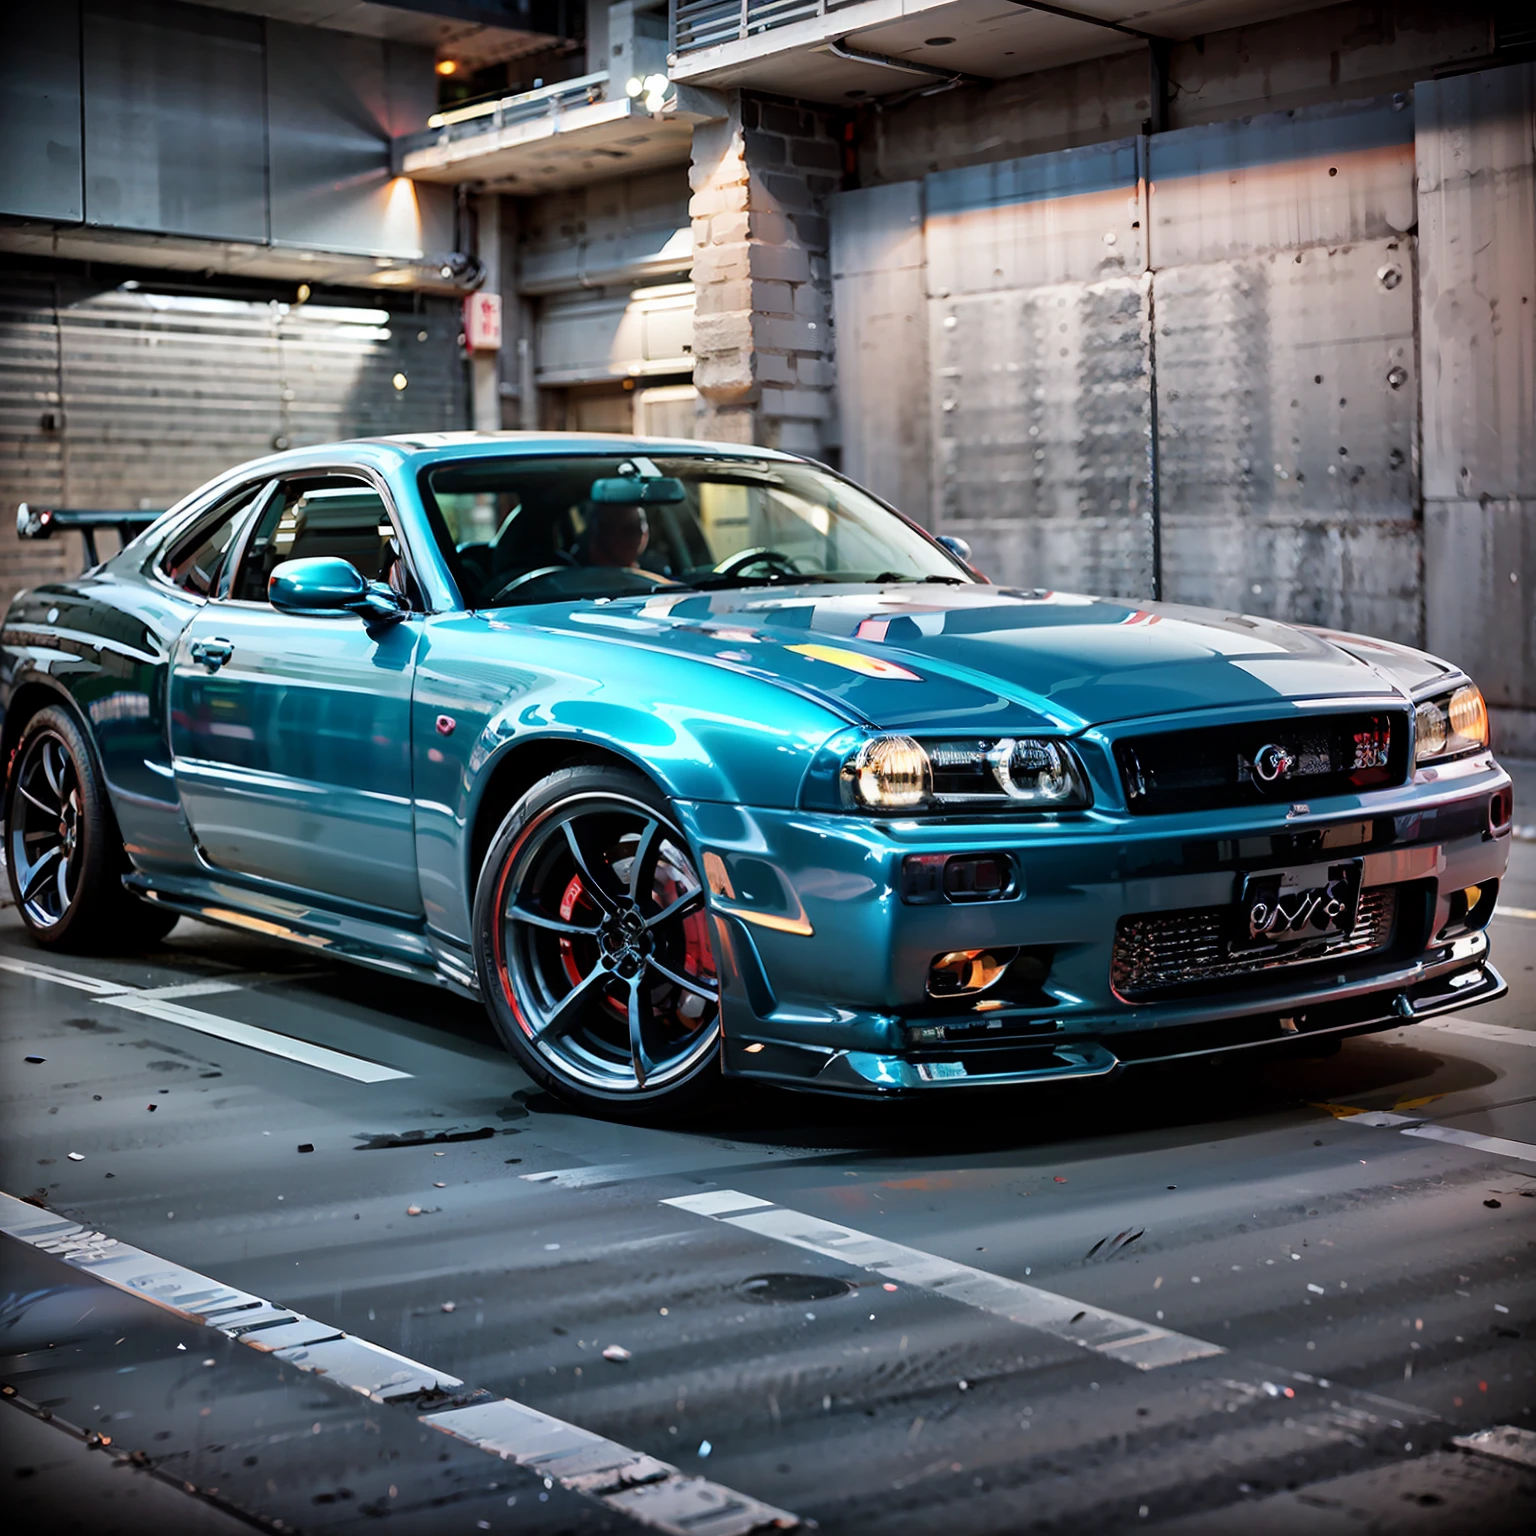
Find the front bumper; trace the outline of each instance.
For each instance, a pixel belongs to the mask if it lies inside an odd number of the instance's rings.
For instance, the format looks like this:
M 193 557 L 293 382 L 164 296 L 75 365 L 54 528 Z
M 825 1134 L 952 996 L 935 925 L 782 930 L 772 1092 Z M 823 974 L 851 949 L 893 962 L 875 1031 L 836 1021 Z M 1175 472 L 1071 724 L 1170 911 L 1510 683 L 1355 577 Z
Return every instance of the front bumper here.
M 1052 822 L 896 821 L 697 803 L 681 807 L 709 873 L 724 1004 L 724 1066 L 733 1074 L 841 1093 L 880 1094 L 1107 1075 L 1130 1063 L 1253 1048 L 1308 1036 L 1359 1033 L 1483 1002 L 1504 992 L 1483 932 L 1446 932 L 1454 892 L 1501 878 L 1510 837 L 1489 827 L 1489 801 L 1510 782 L 1491 758 L 1479 756 L 1394 790 L 1318 803 L 1303 819 L 1287 818 L 1279 805 L 1200 815 L 1138 817 L 1110 808 Z M 1243 874 L 1348 858 L 1361 860 L 1363 889 L 1393 888 L 1397 903 L 1390 941 L 1377 948 L 1126 999 L 1110 985 L 1117 928 L 1123 918 L 1229 907 Z M 1008 852 L 1022 878 L 1012 899 L 970 904 L 910 905 L 900 895 L 902 858 L 929 852 Z M 960 1001 L 933 999 L 925 990 L 933 958 L 949 950 L 999 948 L 1045 956 L 1050 970 L 1032 997 L 1007 990 Z

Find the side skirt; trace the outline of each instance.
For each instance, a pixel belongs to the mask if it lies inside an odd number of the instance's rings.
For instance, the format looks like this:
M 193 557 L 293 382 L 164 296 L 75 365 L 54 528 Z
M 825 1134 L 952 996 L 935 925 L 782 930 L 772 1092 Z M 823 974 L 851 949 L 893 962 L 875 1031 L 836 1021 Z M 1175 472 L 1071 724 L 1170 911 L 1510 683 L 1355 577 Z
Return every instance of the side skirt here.
M 452 942 L 424 932 L 421 926 L 406 926 L 251 892 L 223 881 L 134 873 L 124 877 L 125 887 L 146 901 L 209 923 L 293 944 L 378 971 L 443 988 L 477 1001 L 478 988 L 469 955 Z

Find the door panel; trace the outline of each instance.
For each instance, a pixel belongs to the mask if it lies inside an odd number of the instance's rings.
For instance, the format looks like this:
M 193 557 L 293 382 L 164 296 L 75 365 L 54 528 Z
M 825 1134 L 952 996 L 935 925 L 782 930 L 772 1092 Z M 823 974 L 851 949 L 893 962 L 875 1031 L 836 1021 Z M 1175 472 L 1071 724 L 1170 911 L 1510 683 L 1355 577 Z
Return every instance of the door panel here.
M 171 682 L 171 739 L 177 785 L 185 813 L 205 859 L 219 868 L 269 879 L 306 892 L 411 916 L 422 911 L 414 855 L 410 757 L 410 695 L 420 623 L 411 619 L 371 634 L 358 619 L 283 615 L 265 605 L 230 602 L 209 604 L 184 631 L 177 647 Z

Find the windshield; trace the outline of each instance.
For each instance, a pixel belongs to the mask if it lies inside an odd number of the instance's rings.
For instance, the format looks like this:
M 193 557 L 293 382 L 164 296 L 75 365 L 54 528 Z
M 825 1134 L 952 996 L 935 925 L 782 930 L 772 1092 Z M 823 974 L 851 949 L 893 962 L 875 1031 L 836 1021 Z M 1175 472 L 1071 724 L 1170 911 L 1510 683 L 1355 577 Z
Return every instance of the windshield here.
M 652 457 L 624 456 L 466 458 L 434 462 L 421 473 L 422 499 L 468 608 L 638 594 L 676 586 L 698 589 L 800 583 L 915 581 L 966 582 L 974 579 L 948 553 L 852 485 L 808 464 L 743 457 Z

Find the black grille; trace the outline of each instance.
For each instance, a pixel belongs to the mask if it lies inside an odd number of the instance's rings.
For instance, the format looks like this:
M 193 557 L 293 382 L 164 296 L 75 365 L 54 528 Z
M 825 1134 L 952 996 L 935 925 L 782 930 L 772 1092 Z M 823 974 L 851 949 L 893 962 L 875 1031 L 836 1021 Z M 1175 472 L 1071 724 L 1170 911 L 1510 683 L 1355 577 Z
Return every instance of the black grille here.
M 1115 993 L 1128 1000 L 1284 968 L 1363 955 L 1386 947 L 1391 941 L 1397 910 L 1397 888 L 1388 886 L 1364 890 L 1350 935 L 1295 944 L 1258 954 L 1231 954 L 1228 943 L 1233 910 L 1226 906 L 1123 918 L 1118 925 L 1110 970 Z
M 1182 730 L 1123 739 L 1114 748 L 1131 812 L 1144 814 L 1214 809 L 1278 801 L 1293 802 L 1404 783 L 1408 770 L 1409 729 L 1405 710 L 1376 710 L 1312 716 L 1298 714 L 1278 720 Z

